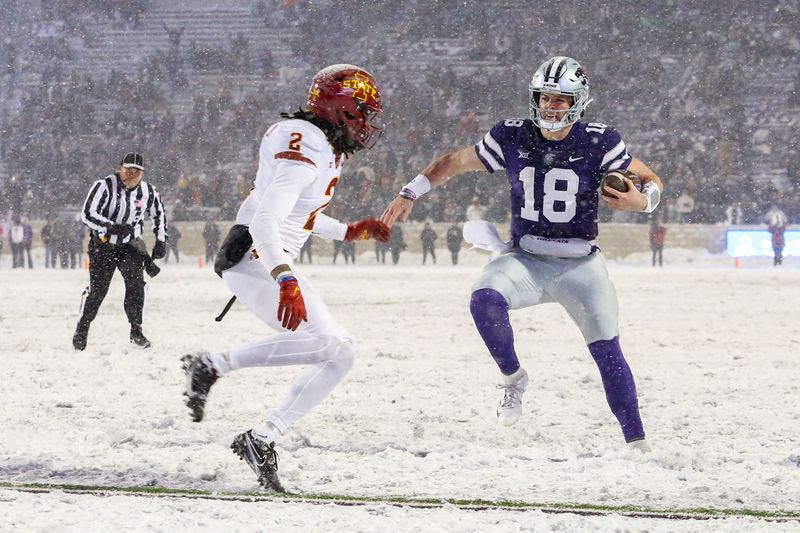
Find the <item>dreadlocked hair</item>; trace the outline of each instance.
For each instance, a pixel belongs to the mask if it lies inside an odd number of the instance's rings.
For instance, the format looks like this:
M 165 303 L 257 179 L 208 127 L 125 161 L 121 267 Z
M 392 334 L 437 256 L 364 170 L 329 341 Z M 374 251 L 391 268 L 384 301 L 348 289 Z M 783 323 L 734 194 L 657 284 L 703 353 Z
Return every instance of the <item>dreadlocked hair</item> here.
M 346 156 L 362 149 L 363 146 L 350 139 L 347 134 L 346 126 L 340 126 L 334 125 L 327 121 L 308 111 L 300 109 L 294 113 L 281 112 L 280 117 L 286 119 L 298 119 L 308 121 L 316 126 L 324 132 L 328 141 L 333 147 L 335 152 L 342 154 Z

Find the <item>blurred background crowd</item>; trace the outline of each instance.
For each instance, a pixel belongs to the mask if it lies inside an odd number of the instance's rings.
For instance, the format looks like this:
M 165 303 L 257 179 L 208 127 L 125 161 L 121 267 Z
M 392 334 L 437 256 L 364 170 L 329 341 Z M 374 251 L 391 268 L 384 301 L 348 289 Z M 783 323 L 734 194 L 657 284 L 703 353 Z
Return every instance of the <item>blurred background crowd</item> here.
M 605 2 L 423 1 L 274 0 L 195 2 L 179 0 L 2 0 L 4 16 L 0 61 L 0 210 L 8 225 L 23 217 L 72 223 L 91 182 L 115 170 L 122 153 L 142 151 L 148 164 L 145 179 L 159 187 L 171 220 L 231 219 L 252 185 L 260 138 L 270 123 L 305 104 L 309 80 L 317 70 L 331 63 L 352 62 L 370 69 L 383 85 L 386 131 L 376 149 L 356 154 L 347 165 L 329 214 L 347 220 L 378 215 L 398 190 L 438 153 L 475 143 L 497 120 L 528 115 L 528 81 L 539 64 L 553 55 L 570 55 L 586 66 L 594 99 L 584 119 L 610 124 L 621 131 L 631 153 L 649 164 L 664 180 L 667 190 L 660 216 L 664 222 L 758 224 L 771 205 L 779 205 L 794 224 L 800 216 L 800 162 L 797 139 L 800 73 L 799 4 L 792 0 L 729 1 L 721 17 L 717 3 L 623 0 Z M 501 223 L 509 217 L 505 175 L 478 173 L 433 191 L 413 212 L 414 219 L 457 223 L 475 214 Z M 647 222 L 644 216 L 601 211 L 601 220 Z

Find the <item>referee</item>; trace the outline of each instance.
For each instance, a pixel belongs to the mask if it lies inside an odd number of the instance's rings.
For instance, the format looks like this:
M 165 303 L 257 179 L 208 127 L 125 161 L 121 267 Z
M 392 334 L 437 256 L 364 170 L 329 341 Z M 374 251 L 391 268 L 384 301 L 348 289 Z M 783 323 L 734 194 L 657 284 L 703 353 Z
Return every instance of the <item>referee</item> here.
M 125 283 L 124 307 L 130 326 L 130 341 L 146 349 L 151 343 L 143 334 L 141 326 L 145 294 L 143 271 L 146 263 L 157 273 L 158 268 L 152 265 L 152 259 L 163 258 L 166 251 L 167 229 L 163 205 L 155 188 L 142 180 L 144 165 L 142 155 L 134 152 L 125 155 L 117 172 L 94 182 L 84 203 L 81 218 L 91 231 L 88 253 L 90 261 L 90 284 L 84 292 L 85 300 L 81 307 L 81 314 L 73 339 L 73 347 L 77 350 L 85 350 L 90 324 L 94 319 L 107 292 L 115 271 L 119 269 Z M 151 219 L 156 240 L 150 257 L 141 238 L 143 232 L 143 219 L 147 214 Z

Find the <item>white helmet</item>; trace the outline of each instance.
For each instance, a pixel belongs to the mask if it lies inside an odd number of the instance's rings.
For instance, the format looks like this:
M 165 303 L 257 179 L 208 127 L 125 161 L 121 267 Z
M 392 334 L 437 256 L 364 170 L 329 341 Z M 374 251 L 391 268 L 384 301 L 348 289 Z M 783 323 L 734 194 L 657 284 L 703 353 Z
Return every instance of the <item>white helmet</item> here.
M 557 131 L 569 126 L 581 118 L 590 102 L 589 95 L 589 82 L 580 64 L 574 59 L 563 56 L 558 56 L 550 59 L 542 64 L 534 74 L 529 86 L 530 96 L 530 116 L 536 126 L 551 131 Z M 574 102 L 570 108 L 559 121 L 547 121 L 542 118 L 539 102 L 541 92 L 570 96 Z

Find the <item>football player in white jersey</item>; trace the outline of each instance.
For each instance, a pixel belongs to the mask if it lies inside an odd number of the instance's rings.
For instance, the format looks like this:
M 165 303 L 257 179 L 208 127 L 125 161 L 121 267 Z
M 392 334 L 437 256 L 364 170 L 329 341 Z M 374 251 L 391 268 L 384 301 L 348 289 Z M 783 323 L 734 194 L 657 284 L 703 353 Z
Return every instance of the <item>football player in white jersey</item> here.
M 373 218 L 347 225 L 323 214 L 323 210 L 331 202 L 346 156 L 375 144 L 383 131 L 373 123 L 383 110 L 378 82 L 367 70 L 351 65 L 340 64 L 327 67 L 314 75 L 305 111 L 280 115 L 285 119 L 271 126 L 262 138 L 255 186 L 239 209 L 236 224 L 222 243 L 214 268 L 238 299 L 252 312 L 280 333 L 255 342 L 220 352 L 198 352 L 182 358 L 187 379 L 186 401 L 196 422 L 201 421 L 210 388 L 218 378 L 232 371 L 246 367 L 308 365 L 294 380 L 287 395 L 262 423 L 236 437 L 231 446 L 234 452 L 254 470 L 260 484 L 266 488 L 282 492 L 283 488 L 277 475 L 277 457 L 273 442 L 293 424 L 323 400 L 343 378 L 353 364 L 355 355 L 352 336 L 335 321 L 320 295 L 307 278 L 293 264 L 306 240 L 313 234 L 342 241 L 373 239 L 388 243 L 391 230 L 382 222 Z

